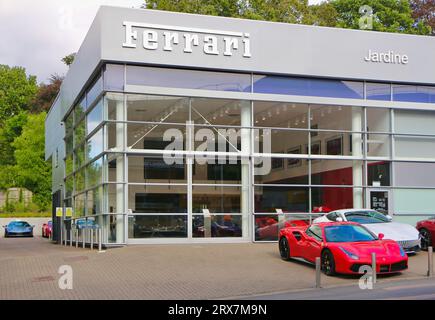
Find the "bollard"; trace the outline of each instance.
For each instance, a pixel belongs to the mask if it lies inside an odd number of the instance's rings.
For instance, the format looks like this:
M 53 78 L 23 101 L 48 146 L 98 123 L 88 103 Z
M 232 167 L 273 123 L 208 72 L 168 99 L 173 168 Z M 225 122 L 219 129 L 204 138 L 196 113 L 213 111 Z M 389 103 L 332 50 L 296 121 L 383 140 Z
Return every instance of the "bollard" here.
M 427 275 L 428 277 L 432 277 L 433 275 L 433 248 L 434 247 L 430 246 L 428 248 L 428 270 Z
M 372 277 L 373 283 L 374 285 L 377 281 L 377 277 L 376 262 L 376 253 L 373 252 L 371 255 L 372 261 Z
M 86 230 L 84 227 L 82 230 L 82 240 L 83 244 L 82 242 L 82 247 L 85 248 L 85 242 L 86 234 Z
M 315 261 L 316 277 L 316 288 L 321 288 L 321 261 L 320 257 L 316 257 Z
M 60 230 L 60 245 L 62 245 L 63 241 L 63 228 L 61 225 Z
M 79 230 L 77 229 L 75 229 L 75 242 L 76 248 L 78 248 L 78 244 Z
M 98 251 L 101 252 L 102 252 L 102 232 L 101 228 L 98 228 Z
M 73 231 L 71 227 L 69 231 L 70 237 L 70 247 L 74 246 L 73 245 Z
M 91 229 L 90 230 L 90 249 L 93 250 L 94 230 L 93 228 Z

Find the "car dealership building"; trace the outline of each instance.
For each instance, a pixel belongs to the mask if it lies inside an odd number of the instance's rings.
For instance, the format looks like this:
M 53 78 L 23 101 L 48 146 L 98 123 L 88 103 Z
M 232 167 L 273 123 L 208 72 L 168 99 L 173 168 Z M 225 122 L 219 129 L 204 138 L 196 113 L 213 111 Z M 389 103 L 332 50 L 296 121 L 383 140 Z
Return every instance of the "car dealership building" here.
M 46 158 L 53 162 L 53 206 L 73 207 L 73 220 L 86 218 L 94 221 L 103 228 L 104 244 L 276 241 L 278 227 L 282 221 L 313 217 L 330 210 L 345 208 L 374 208 L 392 215 L 395 221 L 415 222 L 435 213 L 435 58 L 435 38 L 431 37 L 287 24 L 136 9 L 101 7 L 63 83 L 61 90 L 46 119 Z

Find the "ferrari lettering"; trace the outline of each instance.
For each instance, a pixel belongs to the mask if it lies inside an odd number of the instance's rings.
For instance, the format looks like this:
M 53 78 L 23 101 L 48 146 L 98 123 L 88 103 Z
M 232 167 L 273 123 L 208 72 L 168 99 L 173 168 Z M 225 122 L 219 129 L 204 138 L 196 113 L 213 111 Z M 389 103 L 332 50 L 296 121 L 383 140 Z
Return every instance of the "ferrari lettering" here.
M 240 55 L 244 58 L 252 58 L 251 45 L 249 33 L 218 30 L 213 30 L 175 26 L 159 25 L 125 21 L 123 25 L 125 29 L 125 38 L 122 46 L 125 48 L 137 48 L 140 35 L 142 36 L 141 43 L 143 48 L 150 51 L 157 50 L 161 47 L 163 51 L 171 52 L 180 45 L 184 53 L 192 53 L 196 50 L 201 50 L 204 54 L 215 56 L 221 55 L 226 56 L 231 56 L 240 51 Z

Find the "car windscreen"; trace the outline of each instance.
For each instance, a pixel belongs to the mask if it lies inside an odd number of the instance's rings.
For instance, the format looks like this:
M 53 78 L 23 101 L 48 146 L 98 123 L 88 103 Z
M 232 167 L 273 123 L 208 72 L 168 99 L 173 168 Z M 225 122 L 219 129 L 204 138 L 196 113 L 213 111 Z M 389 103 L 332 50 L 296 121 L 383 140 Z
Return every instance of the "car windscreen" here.
M 9 227 L 27 227 L 31 226 L 26 222 L 20 221 L 16 222 L 11 222 L 9 223 Z
M 361 226 L 353 225 L 342 225 L 338 226 L 329 226 L 324 229 L 326 241 L 329 242 L 355 242 L 368 241 L 372 241 L 376 240 L 375 236 L 368 231 L 368 230 Z
M 381 223 L 390 222 L 387 217 L 380 213 L 375 211 L 356 211 L 354 212 L 349 212 L 345 213 L 346 219 L 347 221 L 354 222 L 362 224 L 366 224 Z

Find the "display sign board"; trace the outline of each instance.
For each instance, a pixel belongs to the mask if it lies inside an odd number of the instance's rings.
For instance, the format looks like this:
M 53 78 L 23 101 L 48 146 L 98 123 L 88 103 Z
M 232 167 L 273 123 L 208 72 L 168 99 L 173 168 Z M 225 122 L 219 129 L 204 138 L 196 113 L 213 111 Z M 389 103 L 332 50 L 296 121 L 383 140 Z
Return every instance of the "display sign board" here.
M 66 217 L 72 217 L 73 213 L 73 208 L 71 207 L 66 207 L 65 214 Z
M 388 191 L 370 191 L 370 208 L 378 211 L 385 214 L 388 214 Z
M 63 215 L 63 208 L 61 207 L 56 207 L 56 217 L 62 217 Z

